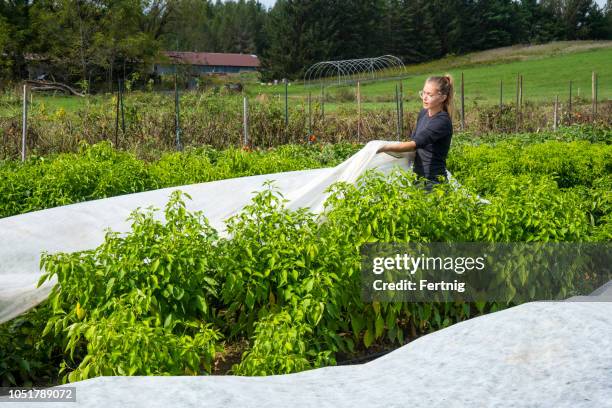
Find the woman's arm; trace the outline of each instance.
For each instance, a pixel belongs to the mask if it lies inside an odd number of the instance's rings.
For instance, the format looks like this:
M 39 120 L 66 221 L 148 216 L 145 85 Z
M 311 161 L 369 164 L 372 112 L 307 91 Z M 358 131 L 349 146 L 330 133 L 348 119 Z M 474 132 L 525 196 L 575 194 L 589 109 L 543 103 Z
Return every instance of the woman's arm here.
M 416 150 L 416 142 L 412 141 L 408 141 L 399 143 L 387 144 L 378 149 L 376 153 L 391 152 L 396 152 L 400 153 L 403 152 L 407 152 Z

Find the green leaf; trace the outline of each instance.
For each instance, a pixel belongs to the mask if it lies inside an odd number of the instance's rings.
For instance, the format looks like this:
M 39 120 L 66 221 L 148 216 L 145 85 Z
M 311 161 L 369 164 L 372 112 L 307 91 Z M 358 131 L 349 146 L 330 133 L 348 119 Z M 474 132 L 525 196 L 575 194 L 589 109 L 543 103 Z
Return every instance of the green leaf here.
M 29 373 L 31 369 L 28 361 L 24 359 L 20 359 L 19 362 L 20 367 L 24 370 L 24 371 Z
M 482 315 L 485 306 L 486 304 L 486 302 L 482 301 L 476 301 L 478 302 L 474 302 L 476 307 L 480 314 L 481 313 Z
M 55 323 L 55 321 L 53 320 L 49 320 L 46 325 L 42 333 L 42 337 L 43 337 L 50 332 L 53 327 Z
M 114 285 L 115 279 L 114 277 L 110 279 L 109 280 L 106 287 L 106 297 L 109 297 L 112 291 Z
M 314 283 L 314 279 L 312 278 L 308 278 L 305 283 L 305 288 L 306 292 L 311 292 L 313 288 Z
M 207 304 L 205 298 L 199 295 L 197 295 L 196 298 L 196 308 L 206 314 L 208 309 Z
M 380 303 L 377 301 L 373 301 L 372 303 L 372 307 L 376 315 L 380 315 Z
M 363 328 L 365 326 L 363 317 L 362 317 L 358 315 L 351 315 L 351 319 L 350 319 L 353 332 L 355 336 L 359 335 L 359 334 Z
M 164 328 L 170 328 L 172 324 L 172 318 L 173 320 L 172 313 L 169 313 L 164 322 Z
M 366 348 L 370 347 L 370 346 L 374 341 L 374 333 L 369 329 L 367 329 L 364 335 L 364 344 Z
M 253 293 L 250 289 L 247 289 L 247 292 L 245 301 L 248 308 L 248 309 L 252 309 L 255 301 L 255 297 Z
M 181 300 L 183 297 L 185 293 L 185 291 L 181 288 L 175 286 L 173 289 L 173 294 L 175 299 L 177 300 Z
M 375 337 L 378 338 L 381 336 L 384 330 L 384 321 L 381 315 L 378 315 L 375 322 Z
M 37 287 L 40 287 L 50 276 L 51 275 L 47 273 L 43 273 L 45 274 L 42 274 L 37 284 Z

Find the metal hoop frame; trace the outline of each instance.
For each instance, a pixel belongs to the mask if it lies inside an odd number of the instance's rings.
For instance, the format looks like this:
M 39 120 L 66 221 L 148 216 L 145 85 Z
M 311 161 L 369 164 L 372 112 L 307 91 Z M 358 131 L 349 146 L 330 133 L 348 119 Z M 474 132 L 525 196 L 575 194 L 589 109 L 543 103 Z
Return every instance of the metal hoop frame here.
M 304 74 L 304 84 L 311 86 L 321 83 L 330 83 L 335 82 L 339 85 L 360 82 L 374 81 L 384 79 L 400 78 L 405 72 L 405 67 L 403 63 L 399 58 L 392 55 L 385 55 L 379 57 L 319 62 L 311 66 Z M 389 76 L 389 73 L 396 73 L 396 76 Z

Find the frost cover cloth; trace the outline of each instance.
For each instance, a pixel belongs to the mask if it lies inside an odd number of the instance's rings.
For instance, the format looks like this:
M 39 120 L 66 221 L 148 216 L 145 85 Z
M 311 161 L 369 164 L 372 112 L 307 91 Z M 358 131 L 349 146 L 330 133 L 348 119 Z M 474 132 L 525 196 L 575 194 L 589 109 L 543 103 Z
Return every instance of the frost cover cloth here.
M 591 301 L 565 302 L 532 302 L 468 320 L 419 338 L 382 357 L 368 363 L 350 366 L 333 366 L 292 374 L 257 377 L 225 376 L 177 376 L 102 377 L 66 384 L 76 388 L 77 403 L 67 403 L 63 406 L 79 408 L 136 407 L 141 408 L 194 407 L 240 408 L 247 407 L 287 408 L 421 407 L 461 408 L 468 407 L 536 407 L 599 408 L 612 407 L 612 289 L 606 300 L 589 297 Z M 14 406 L 47 408 L 55 404 L 25 402 Z
M 275 180 L 275 184 L 288 201 L 287 206 L 293 209 L 307 207 L 316 213 L 321 212 L 327 195 L 324 191 L 334 182 L 341 181 L 352 183 L 368 169 L 375 168 L 387 174 L 395 165 L 408 170 L 412 165 L 413 153 L 398 159 L 385 154 L 375 154 L 378 148 L 389 141 L 374 141 L 368 143 L 363 149 L 336 167 L 243 177 L 162 189 L 73 204 L 0 219 L 0 323 L 11 319 L 43 301 L 57 281 L 55 277 L 37 289 L 36 285 L 42 273 L 39 267 L 41 252 L 71 252 L 96 248 L 103 242 L 106 228 L 121 232 L 128 232 L 131 224 L 126 220 L 134 209 L 152 206 L 163 209 L 172 191 L 180 190 L 189 194 L 193 200 L 186 200 L 186 206 L 191 211 L 202 210 L 212 226 L 224 235 L 224 221 L 251 202 L 255 192 L 265 188 L 261 184 L 267 180 Z M 156 215 L 161 219 L 162 215 L 160 210 Z

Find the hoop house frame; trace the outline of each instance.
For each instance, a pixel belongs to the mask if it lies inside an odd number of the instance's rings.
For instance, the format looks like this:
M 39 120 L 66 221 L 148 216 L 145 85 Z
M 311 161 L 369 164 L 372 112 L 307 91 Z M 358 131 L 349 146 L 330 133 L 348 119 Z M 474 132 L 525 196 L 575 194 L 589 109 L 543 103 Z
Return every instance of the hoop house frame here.
M 380 80 L 385 79 L 401 78 L 405 71 L 405 67 L 403 63 L 399 58 L 392 55 L 385 55 L 379 57 L 318 62 L 307 69 L 304 75 L 304 85 L 311 85 L 327 83 L 331 84 L 335 82 L 337 85 Z

